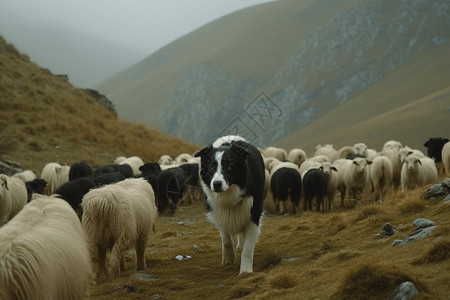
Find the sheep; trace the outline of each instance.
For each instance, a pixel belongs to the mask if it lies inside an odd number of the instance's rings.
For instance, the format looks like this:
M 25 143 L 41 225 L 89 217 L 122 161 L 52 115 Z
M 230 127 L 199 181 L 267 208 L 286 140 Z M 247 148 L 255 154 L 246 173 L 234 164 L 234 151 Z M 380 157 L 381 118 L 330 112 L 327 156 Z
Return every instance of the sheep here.
M 130 165 L 126 164 L 114 164 L 110 165 L 107 165 L 99 167 L 98 168 L 94 170 L 93 175 L 94 177 L 102 174 L 119 172 L 120 173 L 126 178 L 130 178 L 134 176 L 133 170 Z
M 320 211 L 321 204 L 324 212 L 324 208 L 323 199 L 327 192 L 327 179 L 325 174 L 321 170 L 313 168 L 305 172 L 303 176 L 303 188 L 305 197 L 304 208 L 305 212 L 307 209 L 312 210 L 312 199 L 315 198 L 316 200 L 316 211 Z
M 390 149 L 388 148 L 379 153 L 378 155 L 383 155 L 387 157 L 391 162 L 391 163 L 393 170 L 393 176 L 391 184 L 392 188 L 397 189 L 400 185 L 400 181 L 402 165 L 401 160 L 399 153 L 399 150 L 394 149 Z
M 144 178 L 128 178 L 123 181 L 92 190 L 85 195 L 82 202 L 83 210 L 82 221 L 82 227 L 87 236 L 88 247 L 96 276 L 106 275 L 105 267 L 107 249 L 111 250 L 108 265 L 108 274 L 112 279 L 119 274 L 120 270 L 124 270 L 124 252 L 130 248 L 135 247 L 137 258 L 136 270 L 142 270 L 146 268 L 144 253 L 151 228 L 155 233 L 155 222 L 158 212 L 155 203 L 155 196 L 151 186 Z
M 442 160 L 447 177 L 450 177 L 450 142 L 447 142 L 443 147 L 441 156 L 442 158 Z
M 139 169 L 144 163 L 140 157 L 136 156 L 131 156 L 133 157 L 129 157 L 119 163 L 119 165 L 129 165 L 131 168 L 134 176 L 139 175 L 140 173 Z
M 55 196 L 64 200 L 68 202 L 72 208 L 77 214 L 81 221 L 82 209 L 80 206 L 84 195 L 88 193 L 90 189 L 95 188 L 95 182 L 90 178 L 86 177 L 82 177 L 74 180 L 69 181 L 62 185 L 57 189 L 55 190 L 54 194 Z
M 312 158 L 310 159 L 305 160 L 305 162 L 300 166 L 299 171 L 300 174 L 304 174 L 305 172 L 306 171 L 313 168 L 319 168 L 321 164 L 321 163 L 317 161 Z M 323 157 L 325 157 L 324 155 Z
M 386 150 L 394 150 L 399 151 L 402 147 L 402 143 L 398 141 L 393 140 L 389 140 L 384 143 L 382 150 L 382 152 Z
M 443 176 L 444 174 L 444 167 L 442 161 L 442 150 L 444 145 L 448 142 L 449 142 L 449 139 L 445 138 L 430 138 L 424 145 L 427 149 L 427 153 L 428 157 L 433 158 L 435 162 L 436 166 L 438 170 L 438 174 Z
M 367 157 L 368 155 L 368 148 L 366 144 L 364 143 L 356 143 L 353 147 L 353 149 L 356 155 L 357 154 L 362 155 L 362 156 Z
M 263 156 L 266 158 L 272 157 L 276 158 L 281 161 L 286 160 L 288 159 L 288 155 L 286 151 L 286 150 L 283 149 L 278 147 L 268 147 L 263 150 Z
M 341 206 L 344 206 L 344 200 L 347 189 L 349 196 L 351 200 L 352 199 L 360 200 L 364 189 L 369 180 L 368 168 L 366 167 L 372 163 L 372 162 L 363 158 L 356 158 L 353 160 L 347 160 L 343 159 L 335 161 L 335 165 L 339 171 L 338 174 L 338 189 L 341 195 Z
M 88 163 L 84 162 L 76 162 L 71 165 L 69 172 L 69 181 L 70 181 L 83 177 L 88 177 L 92 175 L 93 174 L 93 170 L 91 166 Z
M 425 157 L 425 156 L 420 150 L 409 148 L 411 147 L 405 146 L 400 149 L 398 153 L 399 153 L 400 160 L 401 164 L 403 164 L 407 156 L 412 154 L 417 156 L 418 157 Z
M 336 167 L 329 162 L 325 162 L 320 165 L 319 170 L 320 170 L 325 174 L 327 181 L 326 195 L 327 199 L 324 206 L 325 209 L 330 210 L 332 209 L 332 205 L 337 188 L 338 177 L 337 173 L 338 171 Z
M 12 177 L 15 177 L 20 179 L 25 182 L 30 181 L 32 181 L 37 178 L 37 177 L 33 171 L 29 170 L 26 170 L 19 173 L 12 175 Z
M 30 202 L 32 199 L 33 193 L 42 194 L 47 184 L 48 183 L 44 180 L 39 178 L 33 179 L 35 180 L 25 182 L 25 185 L 27 190 L 28 198 L 27 202 Z
M 414 155 L 409 155 L 406 159 L 402 167 L 401 174 L 401 190 L 403 191 L 406 189 L 413 189 L 421 186 L 427 184 L 432 183 L 437 179 L 438 175 L 435 163 L 433 159 L 426 157 L 420 158 Z
M 114 160 L 114 164 L 120 164 L 128 158 L 124 156 L 120 156 L 118 157 Z
M 41 179 L 43 179 L 47 182 L 47 186 L 44 190 L 44 194 L 48 195 L 53 194 L 56 189 L 64 183 L 69 182 L 69 174 L 70 166 L 62 166 L 58 163 L 54 162 L 49 162 L 51 163 L 46 164 L 43 169 L 41 173 Z
M 193 159 L 193 156 L 189 154 L 185 153 L 181 153 L 183 154 L 178 155 L 174 160 L 173 164 L 179 165 L 183 164 L 188 163 Z
M 76 215 L 67 203 L 53 197 L 41 196 L 28 204 L 8 223 L 0 228 L 0 294 L 3 299 L 86 299 L 94 278 L 84 232 Z
M 28 195 L 27 190 L 25 184 L 20 178 L 10 177 L 4 174 L 0 174 L 0 226 L 6 223 L 10 220 L 25 206 L 28 201 Z
M 285 210 L 286 200 L 290 197 L 292 204 L 293 208 L 293 212 L 296 213 L 300 202 L 301 190 L 301 178 L 300 174 L 297 169 L 290 167 L 278 167 L 274 172 L 271 177 L 270 185 L 274 201 L 276 206 L 276 211 L 279 208 L 281 214 L 283 214 Z
M 263 158 L 264 166 L 265 164 L 265 169 L 269 171 L 269 174 L 271 171 L 271 167 L 273 166 L 280 162 L 282 162 L 273 157 L 268 157 L 270 158 Z M 275 161 L 275 164 L 274 163 Z
M 300 167 L 303 162 L 307 159 L 307 156 L 304 150 L 296 148 L 295 148 L 291 150 L 288 155 L 288 161 L 292 162 L 296 164 Z
M 314 156 L 323 155 L 324 155 L 329 158 L 330 162 L 334 162 L 335 160 L 343 158 L 347 158 L 355 154 L 355 149 L 354 151 L 353 147 L 348 146 L 344 146 L 338 150 L 334 150 L 336 149 L 329 147 L 331 146 L 323 146 L 319 148 L 317 148 L 317 149 L 314 155 Z
M 385 156 L 378 156 L 373 159 L 372 164 L 369 169 L 370 179 L 373 184 L 377 199 L 378 202 L 383 202 L 388 189 L 391 184 L 393 176 L 393 168 L 390 160 Z
M 173 159 L 168 155 L 162 155 L 158 161 L 158 164 L 161 165 L 171 165 L 173 163 Z

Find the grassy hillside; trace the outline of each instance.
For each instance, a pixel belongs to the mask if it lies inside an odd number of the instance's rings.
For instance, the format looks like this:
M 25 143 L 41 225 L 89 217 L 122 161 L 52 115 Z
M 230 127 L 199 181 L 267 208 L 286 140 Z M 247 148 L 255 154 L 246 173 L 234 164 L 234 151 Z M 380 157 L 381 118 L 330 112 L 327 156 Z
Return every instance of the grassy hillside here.
M 193 153 L 199 147 L 180 139 L 168 137 L 157 130 L 151 129 L 142 124 L 127 122 L 118 120 L 115 112 L 98 103 L 91 95 L 82 90 L 75 88 L 66 81 L 30 61 L 28 57 L 20 53 L 10 44 L 0 37 L 0 160 L 12 160 L 20 163 L 23 168 L 32 170 L 39 174 L 45 164 L 52 161 L 70 165 L 74 162 L 84 160 L 95 166 L 112 163 L 117 156 L 123 155 L 127 156 L 138 155 L 145 161 L 156 161 L 163 154 L 177 155 L 183 152 Z
M 310 1 L 282 0 L 255 6 L 233 13 L 208 24 L 175 41 L 138 63 L 101 84 L 98 88 L 115 102 L 120 116 L 126 119 L 144 121 L 172 134 L 178 135 L 201 144 L 209 142 L 224 131 L 233 120 L 240 118 L 257 136 L 255 143 L 263 147 L 274 143 L 287 146 L 309 145 L 319 140 L 326 140 L 330 136 L 321 124 L 333 124 L 337 132 L 353 132 L 356 126 L 361 138 L 377 145 L 382 144 L 388 135 L 379 134 L 397 126 L 384 119 L 380 128 L 360 128 L 360 122 L 368 118 L 374 118 L 446 89 L 450 79 L 448 54 L 450 50 L 450 25 L 446 17 L 450 13 L 450 9 L 444 0 L 408 2 L 346 0 L 337 2 L 332 0 Z M 278 119 L 259 127 L 249 116 L 247 108 L 261 91 L 265 92 L 283 113 Z M 449 121 L 449 115 L 441 114 L 424 136 L 441 134 L 438 125 Z M 405 117 L 404 124 L 408 124 L 411 133 L 424 126 Z M 402 133 L 404 143 L 411 144 L 422 138 Z M 298 130 L 304 134 L 298 134 L 290 141 L 285 137 Z M 435 119 L 436 115 L 422 114 L 422 119 Z

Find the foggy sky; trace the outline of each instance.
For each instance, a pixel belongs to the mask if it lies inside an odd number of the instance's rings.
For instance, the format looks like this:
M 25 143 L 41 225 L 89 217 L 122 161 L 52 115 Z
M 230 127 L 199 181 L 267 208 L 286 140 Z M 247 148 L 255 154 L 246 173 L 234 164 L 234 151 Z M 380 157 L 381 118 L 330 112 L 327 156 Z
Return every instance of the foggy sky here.
M 221 16 L 248 6 L 271 1 L 268 0 L 99 0 L 0 0 L 0 34 L 10 43 L 14 44 L 19 51 L 30 56 L 31 60 L 57 74 L 68 74 L 71 82 L 78 87 L 92 87 L 117 72 L 139 61 L 170 42 Z

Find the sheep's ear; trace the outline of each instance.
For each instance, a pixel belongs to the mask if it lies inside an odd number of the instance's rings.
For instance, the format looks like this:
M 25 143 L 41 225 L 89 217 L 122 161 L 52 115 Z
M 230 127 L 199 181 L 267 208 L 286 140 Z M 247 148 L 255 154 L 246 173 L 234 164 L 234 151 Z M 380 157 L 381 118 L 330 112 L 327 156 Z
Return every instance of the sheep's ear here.
M 207 146 L 209 147 L 206 147 L 196 152 L 195 152 L 193 156 L 196 157 L 201 157 L 206 156 L 211 150 L 212 152 L 212 146 Z
M 417 161 L 421 166 L 422 164 L 420 159 L 417 159 Z
M 353 159 L 353 164 L 358 165 L 358 162 L 354 160 Z
M 9 190 L 8 186 L 8 182 L 7 177 L 3 177 L 2 175 L 1 179 L 3 182 L 6 189 L 7 190 Z
M 322 170 L 323 172 L 323 166 L 322 164 L 319 168 L 319 170 Z
M 407 154 L 407 156 L 413 154 L 413 151 L 409 151 Z
M 366 160 L 367 164 L 370 165 L 373 163 L 372 161 L 368 160 Z
M 431 138 L 426 142 L 425 142 L 424 146 L 427 147 L 429 147 L 430 146 Z
M 338 171 L 336 167 L 332 166 L 331 169 L 332 171 L 333 169 L 336 173 Z

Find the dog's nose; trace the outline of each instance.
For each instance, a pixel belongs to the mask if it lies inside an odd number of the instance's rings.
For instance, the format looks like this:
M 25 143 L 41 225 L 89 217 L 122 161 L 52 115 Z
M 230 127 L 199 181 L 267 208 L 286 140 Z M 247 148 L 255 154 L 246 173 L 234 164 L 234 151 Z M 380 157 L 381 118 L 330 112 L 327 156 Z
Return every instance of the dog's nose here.
M 222 182 L 218 180 L 217 180 L 213 182 L 213 185 L 214 191 L 221 191 L 222 189 Z

